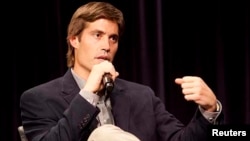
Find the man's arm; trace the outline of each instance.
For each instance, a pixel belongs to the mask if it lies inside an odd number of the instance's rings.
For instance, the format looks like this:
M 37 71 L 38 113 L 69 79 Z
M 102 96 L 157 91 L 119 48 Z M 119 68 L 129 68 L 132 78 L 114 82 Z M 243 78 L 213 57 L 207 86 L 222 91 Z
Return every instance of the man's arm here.
M 55 97 L 59 100 L 55 99 L 46 97 L 41 93 L 34 93 L 34 91 L 28 91 L 22 94 L 20 103 L 22 122 L 27 138 L 31 141 L 39 141 L 46 140 L 61 141 L 78 140 L 82 137 L 88 137 L 90 133 L 93 129 L 97 125 L 96 116 L 99 112 L 97 108 L 96 108 L 79 95 L 76 95 L 68 106 L 69 107 L 65 107 L 65 101 L 61 101 L 60 97 Z

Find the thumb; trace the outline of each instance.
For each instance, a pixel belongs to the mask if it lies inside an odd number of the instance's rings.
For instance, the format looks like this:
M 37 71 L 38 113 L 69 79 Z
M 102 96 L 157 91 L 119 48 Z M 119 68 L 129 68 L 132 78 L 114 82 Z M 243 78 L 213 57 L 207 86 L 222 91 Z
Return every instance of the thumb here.
M 176 84 L 182 84 L 183 83 L 183 79 L 181 78 L 176 78 L 175 81 Z

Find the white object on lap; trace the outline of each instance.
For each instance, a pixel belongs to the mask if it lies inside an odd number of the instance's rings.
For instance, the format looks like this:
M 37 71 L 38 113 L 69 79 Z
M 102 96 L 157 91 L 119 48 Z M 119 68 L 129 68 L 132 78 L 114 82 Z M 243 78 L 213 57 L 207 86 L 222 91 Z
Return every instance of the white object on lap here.
M 90 135 L 88 139 L 88 141 L 140 141 L 136 136 L 131 133 L 127 132 L 116 126 L 111 124 L 105 124 L 95 129 Z

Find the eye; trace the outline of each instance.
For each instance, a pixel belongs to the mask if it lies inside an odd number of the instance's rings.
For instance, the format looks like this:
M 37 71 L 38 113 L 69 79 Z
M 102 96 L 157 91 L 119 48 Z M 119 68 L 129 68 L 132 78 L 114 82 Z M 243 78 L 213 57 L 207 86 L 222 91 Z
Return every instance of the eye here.
M 117 43 L 118 41 L 118 36 L 116 35 L 114 35 L 110 37 L 110 39 L 113 43 Z
M 94 34 L 95 37 L 100 38 L 101 36 L 102 35 L 98 32 Z

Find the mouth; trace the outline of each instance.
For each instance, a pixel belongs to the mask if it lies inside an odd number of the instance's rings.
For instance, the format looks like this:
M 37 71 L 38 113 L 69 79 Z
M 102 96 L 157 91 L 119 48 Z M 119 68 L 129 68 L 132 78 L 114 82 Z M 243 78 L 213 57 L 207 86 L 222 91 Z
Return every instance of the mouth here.
M 96 57 L 96 59 L 105 61 L 104 60 L 110 61 L 111 60 L 107 57 L 109 56 L 97 56 L 99 57 Z

